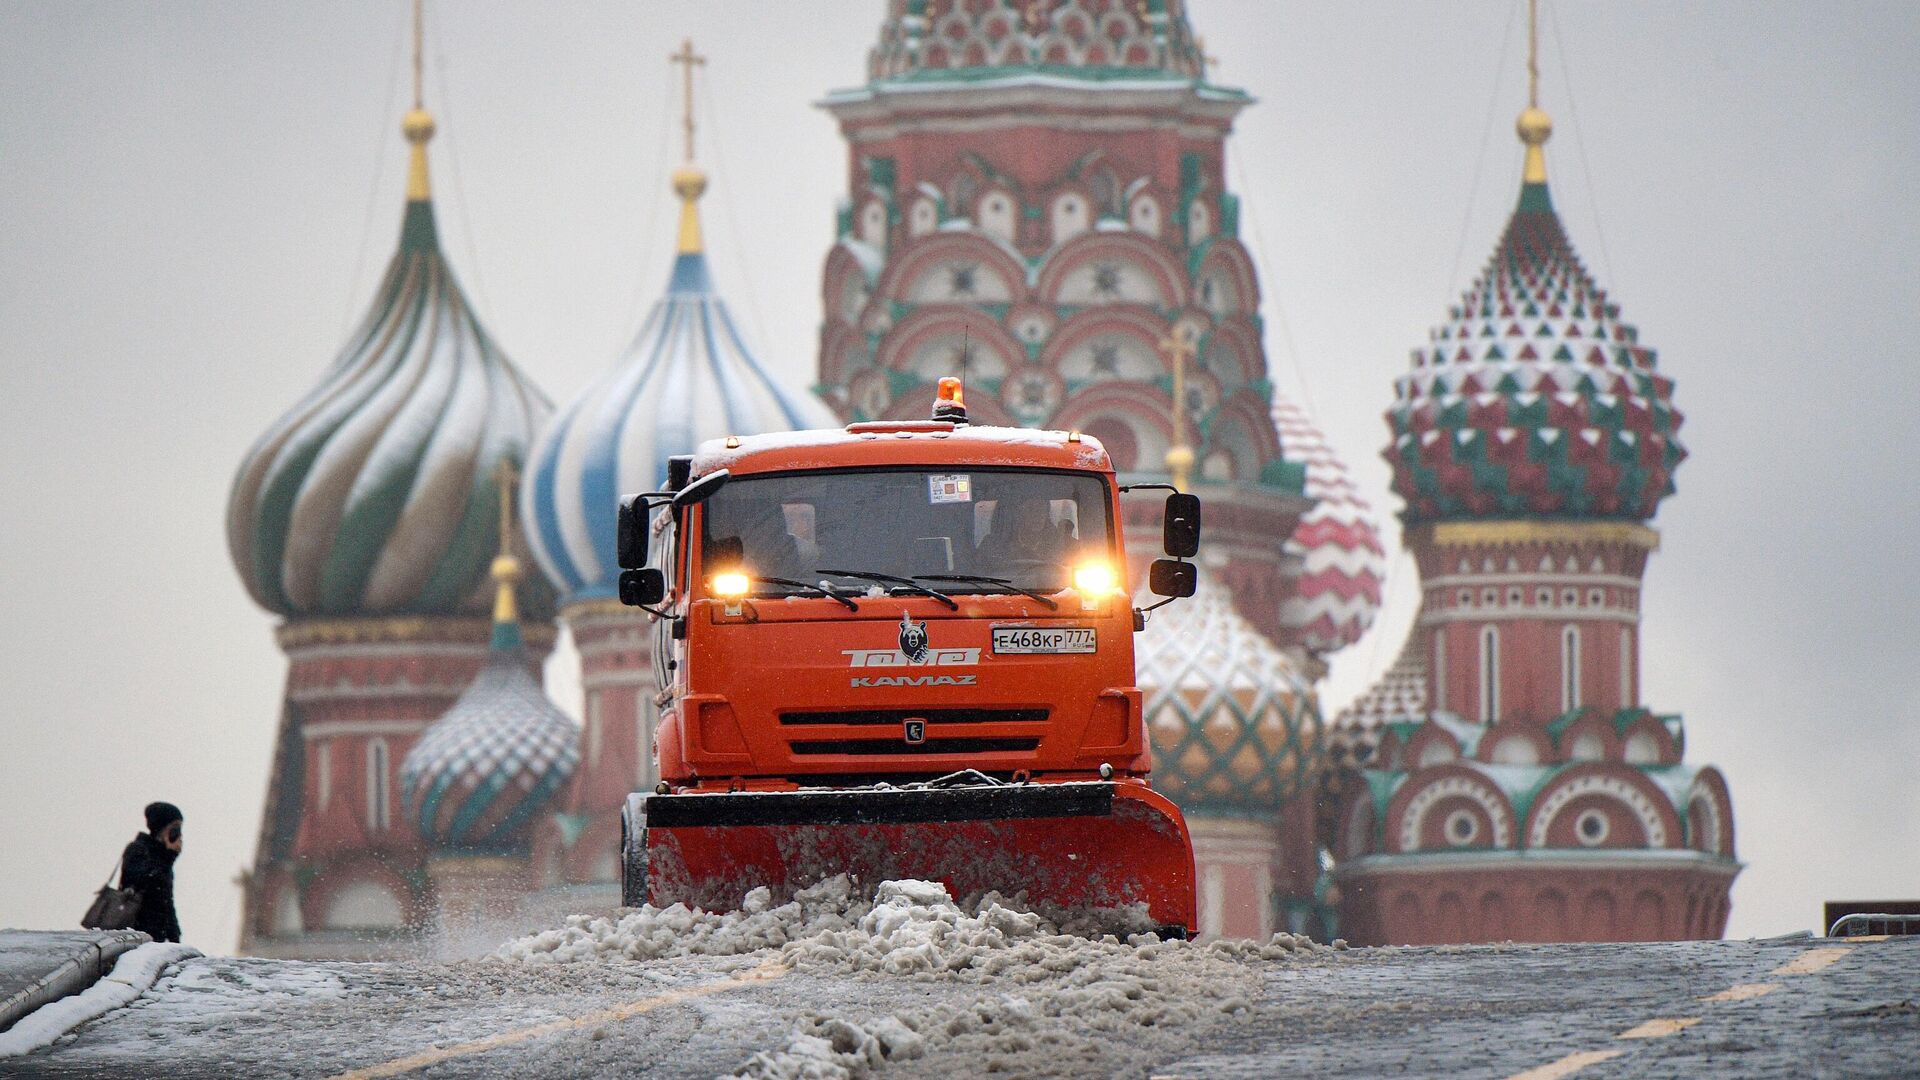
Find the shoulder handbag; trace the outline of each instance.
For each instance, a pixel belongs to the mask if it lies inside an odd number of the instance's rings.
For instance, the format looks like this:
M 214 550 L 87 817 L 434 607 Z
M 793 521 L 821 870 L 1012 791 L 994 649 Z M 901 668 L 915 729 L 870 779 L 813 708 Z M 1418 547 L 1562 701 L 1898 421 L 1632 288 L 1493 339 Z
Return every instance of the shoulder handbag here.
M 115 888 L 112 882 L 122 866 L 118 859 L 106 882 L 98 891 L 81 922 L 81 926 L 86 929 L 109 930 L 130 929 L 143 901 L 141 895 L 133 889 Z

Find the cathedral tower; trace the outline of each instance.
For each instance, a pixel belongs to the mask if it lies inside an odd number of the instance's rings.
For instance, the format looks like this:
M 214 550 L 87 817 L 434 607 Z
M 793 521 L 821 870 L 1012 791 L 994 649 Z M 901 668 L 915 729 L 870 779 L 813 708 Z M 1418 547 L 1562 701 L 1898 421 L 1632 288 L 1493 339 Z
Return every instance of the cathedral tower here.
M 749 348 L 711 274 L 698 209 L 709 179 L 694 159 L 693 68 L 706 62 L 687 42 L 670 60 L 682 65 L 684 157 L 671 182 L 680 204 L 678 236 L 666 294 L 655 303 L 636 337 L 605 374 L 574 399 L 540 438 L 523 483 L 528 538 L 540 568 L 562 589 L 562 614 L 580 655 L 585 707 L 580 768 L 562 801 L 564 812 L 535 843 L 542 864 L 557 862 L 563 882 L 600 888 L 618 903 L 619 811 L 628 793 L 652 787 L 655 677 L 651 617 L 618 602 L 614 512 L 622 496 L 663 486 L 670 456 L 691 453 L 704 439 L 839 425 L 813 395 L 784 386 Z
M 318 384 L 258 440 L 241 465 L 230 496 L 227 539 L 236 568 L 255 602 L 283 619 L 276 635 L 290 665 L 262 826 L 252 868 L 246 877 L 240 951 L 265 955 L 362 958 L 380 954 L 416 939 L 431 917 L 425 848 L 400 811 L 400 765 L 423 730 L 451 706 L 487 660 L 490 636 L 488 567 L 500 540 L 496 476 L 503 463 L 521 461 L 550 406 L 481 327 L 438 245 L 426 150 L 436 123 L 421 104 L 419 22 L 415 8 L 414 107 L 402 122 L 411 153 L 399 244 L 364 319 Z M 535 663 L 552 646 L 551 631 L 528 635 Z M 551 610 L 551 595 L 530 588 L 527 605 L 535 615 Z
M 1544 154 L 1552 123 L 1537 101 L 1537 70 L 1530 52 L 1531 97 L 1516 126 L 1525 150 L 1519 201 L 1485 270 L 1396 381 L 1388 451 L 1408 545 L 1421 574 L 1422 605 L 1395 668 L 1339 720 L 1339 736 L 1368 766 L 1353 781 L 1335 839 L 1345 936 L 1368 944 L 1482 941 L 1648 940 L 1719 937 L 1737 864 L 1726 784 L 1715 768 L 1685 765 L 1682 721 L 1644 708 L 1638 675 L 1641 576 L 1659 541 L 1651 520 L 1683 457 L 1671 380 L 1574 252 L 1551 200 Z
M 1156 780 L 1183 806 L 1194 835 L 1207 932 L 1259 933 L 1282 925 L 1284 898 L 1310 890 L 1316 873 L 1311 825 L 1293 796 L 1321 762 L 1320 715 L 1310 687 L 1323 654 L 1352 643 L 1378 609 L 1383 554 L 1364 505 L 1305 413 L 1277 397 L 1268 371 L 1254 262 L 1239 239 L 1240 201 L 1225 185 L 1226 141 L 1248 95 L 1216 83 L 1180 0 L 891 0 L 863 85 L 826 98 L 848 144 L 849 189 L 824 270 L 818 389 L 846 420 L 919 417 L 938 377 L 963 375 L 976 422 L 1085 431 L 1103 442 L 1124 482 L 1171 482 L 1205 499 L 1207 563 L 1201 600 L 1160 613 L 1142 638 L 1139 683 L 1146 696 Z M 1153 497 L 1125 500 L 1126 529 L 1136 542 L 1134 577 L 1157 551 L 1161 503 Z

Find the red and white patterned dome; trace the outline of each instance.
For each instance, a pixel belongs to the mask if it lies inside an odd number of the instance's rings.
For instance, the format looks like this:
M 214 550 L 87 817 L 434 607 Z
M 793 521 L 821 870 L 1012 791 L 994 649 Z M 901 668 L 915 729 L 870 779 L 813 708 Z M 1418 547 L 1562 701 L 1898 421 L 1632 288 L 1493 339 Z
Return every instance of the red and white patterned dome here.
M 1303 516 L 1284 548 L 1302 559 L 1303 567 L 1293 595 L 1283 605 L 1282 622 L 1296 631 L 1298 641 L 1315 652 L 1334 652 L 1357 641 L 1371 624 L 1381 605 L 1386 558 L 1368 503 L 1360 496 L 1347 471 L 1320 431 L 1297 404 L 1276 394 L 1271 413 L 1281 437 L 1283 459 L 1306 468 L 1304 494 L 1316 500 L 1315 506 Z

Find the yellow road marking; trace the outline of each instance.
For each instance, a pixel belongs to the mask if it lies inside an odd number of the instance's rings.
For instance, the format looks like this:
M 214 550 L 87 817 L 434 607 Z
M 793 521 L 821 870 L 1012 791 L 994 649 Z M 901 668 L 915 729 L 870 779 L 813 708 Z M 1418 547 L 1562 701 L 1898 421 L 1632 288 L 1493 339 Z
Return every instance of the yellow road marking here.
M 1868 935 L 1856 936 L 1848 935 L 1845 939 L 1851 942 L 1862 943 L 1880 942 L 1891 940 L 1893 935 L 1881 934 L 1883 935 Z
M 786 969 L 780 961 L 769 961 L 742 975 L 696 986 L 670 991 L 651 997 L 569 1018 L 532 1025 L 480 1039 L 439 1048 L 336 1075 L 328 1080 L 376 1080 L 401 1074 L 452 1059 L 474 1055 L 556 1033 L 630 1018 L 656 1009 L 776 977 Z
M 1619 1039 L 1644 1039 L 1668 1037 L 1700 1022 L 1700 1018 L 1664 1018 L 1649 1020 L 1616 1036 Z
M 1830 947 L 1812 949 L 1804 952 L 1794 959 L 1775 968 L 1770 974 L 1777 976 L 1786 976 L 1817 973 L 1839 960 L 1852 951 L 1852 947 Z
M 1555 1061 L 1511 1076 L 1507 1080 L 1558 1080 L 1591 1065 L 1606 1061 L 1622 1055 L 1625 1051 L 1617 1049 L 1576 1052 Z
M 1780 988 L 1780 983 L 1754 983 L 1752 984 L 1738 984 L 1717 993 L 1699 998 L 1703 1002 L 1713 1003 L 1742 1001 L 1760 997 Z

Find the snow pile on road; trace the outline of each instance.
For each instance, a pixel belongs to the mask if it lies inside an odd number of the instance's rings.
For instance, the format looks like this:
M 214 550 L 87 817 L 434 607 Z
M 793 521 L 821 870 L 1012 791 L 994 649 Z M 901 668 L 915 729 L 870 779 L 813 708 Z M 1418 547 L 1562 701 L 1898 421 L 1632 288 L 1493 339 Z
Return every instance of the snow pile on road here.
M 81 992 L 49 1003 L 24 1017 L 0 1035 L 0 1058 L 22 1055 L 47 1046 L 77 1026 L 128 1004 L 145 992 L 168 966 L 203 955 L 197 949 L 179 944 L 147 942 L 119 956 L 111 972 Z
M 798 973 L 868 972 L 917 980 L 955 980 L 980 986 L 960 1001 L 867 1018 L 819 1012 L 802 1015 L 785 1048 L 751 1058 L 739 1075 L 760 1078 L 863 1077 L 889 1063 L 906 1063 L 930 1054 L 963 1054 L 981 1070 L 1027 1074 L 1072 1071 L 1112 1073 L 1160 1031 L 1189 1041 L 1197 1030 L 1250 1008 L 1264 964 L 1328 951 L 1304 937 L 1276 933 L 1269 941 L 1165 942 L 1152 933 L 1101 933 L 1100 925 L 1139 926 L 1144 911 L 1040 913 L 997 893 L 956 903 L 938 882 L 886 881 L 866 900 L 843 876 L 803 891 L 777 907 L 765 888 L 752 891 L 741 911 L 722 914 L 647 906 L 616 919 L 575 917 L 564 926 L 506 944 L 495 955 L 502 960 L 535 964 L 777 952 Z
M 615 918 L 574 915 L 562 927 L 510 941 L 494 953 L 500 959 L 531 963 L 563 963 L 616 958 L 647 960 L 698 955 L 733 956 L 776 948 L 795 967 L 832 967 L 900 974 L 962 970 L 978 964 L 999 967 L 993 959 L 1019 943 L 1051 938 L 1078 938 L 1110 930 L 1135 934 L 1151 925 L 1143 905 L 1108 910 L 1032 911 L 1019 899 L 992 893 L 957 904 L 940 883 L 908 880 L 882 882 L 869 900 L 843 874 L 798 892 L 792 901 L 775 906 L 768 888 L 752 889 L 738 912 L 712 913 L 676 904 L 663 908 L 646 905 Z

